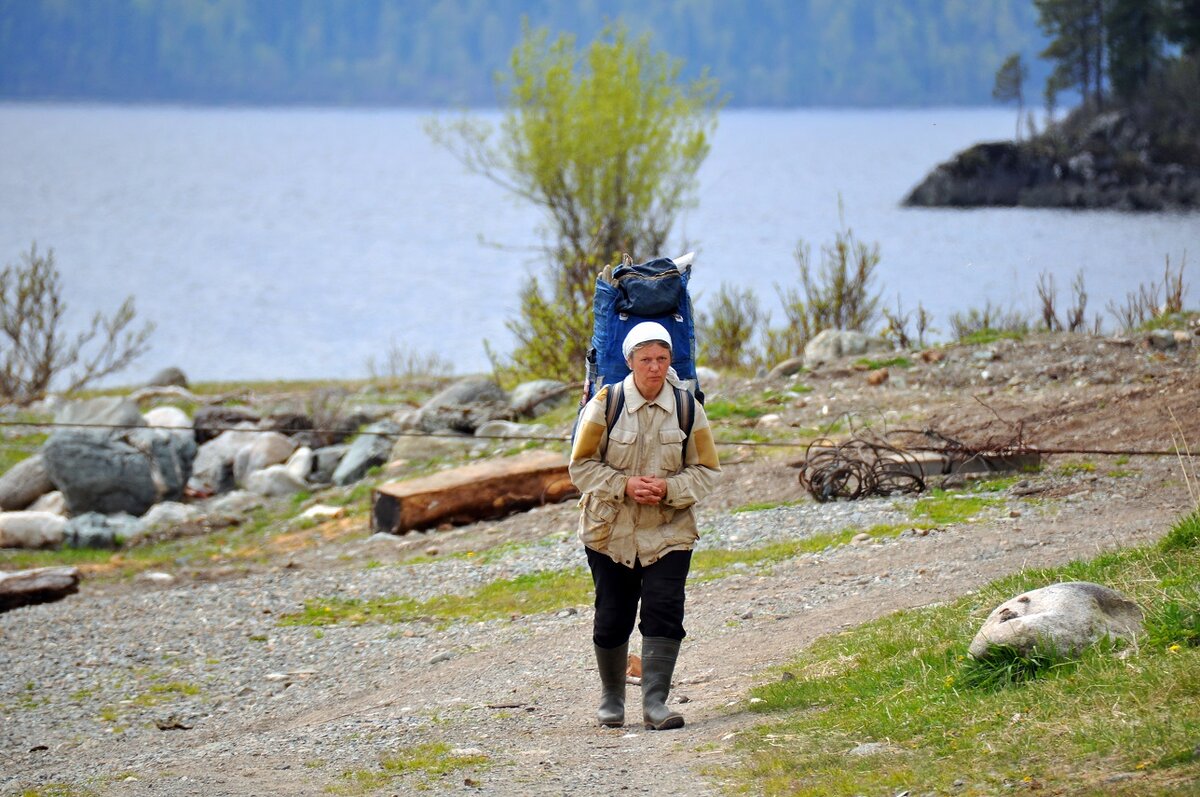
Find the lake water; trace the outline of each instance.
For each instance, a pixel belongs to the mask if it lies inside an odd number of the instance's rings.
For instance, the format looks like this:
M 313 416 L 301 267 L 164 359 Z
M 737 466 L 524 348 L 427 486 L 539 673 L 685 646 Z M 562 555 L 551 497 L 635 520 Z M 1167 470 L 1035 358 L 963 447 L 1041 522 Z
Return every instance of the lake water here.
M 422 126 L 435 113 L 410 110 L 240 109 L 0 105 L 0 259 L 14 264 L 32 243 L 54 249 L 72 319 L 81 324 L 96 310 L 110 311 L 132 293 L 141 317 L 157 323 L 150 353 L 114 381 L 135 384 L 168 364 L 183 368 L 192 380 L 362 377 L 369 361 L 394 344 L 451 359 L 461 374 L 488 369 L 483 341 L 504 352 L 511 342 L 503 321 L 513 316 L 520 281 L 545 267 L 538 250 L 540 216 L 432 145 Z M 900 208 L 900 200 L 933 167 L 969 144 L 1012 136 L 1013 111 L 993 109 L 731 111 L 723 113 L 710 157 L 701 171 L 699 205 L 680 220 L 675 240 L 698 250 L 693 283 L 700 309 L 722 282 L 748 284 L 780 318 L 774 285 L 796 282 L 795 247 L 803 239 L 817 252 L 840 229 L 839 210 L 860 239 L 881 245 L 878 285 L 887 305 L 923 303 L 944 333 L 951 314 L 988 303 L 1035 313 L 1038 274 L 1055 274 L 1062 306 L 1069 303 L 1071 278 L 1084 270 L 1091 316 L 1151 279 L 1160 279 L 1167 255 L 1176 267 L 1187 254 L 1186 281 L 1196 283 L 1200 214 L 1136 214 L 1013 209 L 933 210 Z

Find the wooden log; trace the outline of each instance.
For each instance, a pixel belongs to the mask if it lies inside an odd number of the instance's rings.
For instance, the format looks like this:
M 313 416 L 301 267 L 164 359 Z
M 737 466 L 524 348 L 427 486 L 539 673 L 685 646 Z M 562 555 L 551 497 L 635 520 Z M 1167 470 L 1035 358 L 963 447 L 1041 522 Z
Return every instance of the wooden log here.
M 373 494 L 372 525 L 374 530 L 397 534 L 447 524 L 461 525 L 483 519 L 499 517 L 545 504 L 561 502 L 579 494 L 569 478 L 565 456 L 549 451 L 528 451 L 516 456 L 489 460 L 415 479 L 378 485 Z
M 21 571 L 0 572 L 0 611 L 5 611 L 22 606 L 55 601 L 77 592 L 80 578 L 78 569 L 74 567 L 48 567 Z

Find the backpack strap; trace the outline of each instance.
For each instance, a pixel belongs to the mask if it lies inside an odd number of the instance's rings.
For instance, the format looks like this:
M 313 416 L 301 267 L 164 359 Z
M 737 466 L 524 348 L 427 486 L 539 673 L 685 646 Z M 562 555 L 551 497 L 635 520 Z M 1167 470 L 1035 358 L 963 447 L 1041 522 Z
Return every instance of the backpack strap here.
M 686 449 L 694 421 L 695 411 L 695 397 L 686 389 L 672 385 L 675 395 L 676 408 L 679 425 L 685 436 L 682 443 L 681 456 L 681 463 L 686 463 Z
M 622 380 L 610 385 L 606 397 L 606 421 L 608 434 L 610 433 L 624 408 L 625 400 Z

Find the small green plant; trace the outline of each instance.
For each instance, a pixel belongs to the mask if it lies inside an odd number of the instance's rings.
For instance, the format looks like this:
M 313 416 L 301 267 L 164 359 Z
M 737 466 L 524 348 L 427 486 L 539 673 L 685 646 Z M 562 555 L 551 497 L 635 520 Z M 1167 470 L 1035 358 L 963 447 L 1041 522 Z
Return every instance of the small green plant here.
M 52 782 L 33 788 L 27 789 L 21 792 L 21 797 L 95 797 L 98 793 L 91 789 L 83 788 L 64 782 Z
M 982 309 L 972 308 L 965 313 L 953 313 L 950 320 L 953 338 L 960 343 L 970 345 L 986 345 L 1001 339 L 1021 339 L 1029 332 L 1029 323 L 1026 317 L 1016 310 L 1005 311 L 989 302 Z
M 914 365 L 910 358 L 902 356 L 898 356 L 891 358 L 882 360 L 878 360 L 867 358 L 861 358 L 855 362 L 856 366 L 872 371 L 887 368 L 909 369 Z
M 1056 468 L 1059 474 L 1065 476 L 1072 476 L 1080 474 L 1090 474 L 1096 472 L 1097 467 L 1094 463 L 1088 462 L 1067 462 Z
M 1172 552 L 1192 550 L 1200 547 L 1200 509 L 1186 516 L 1176 523 L 1162 542 L 1163 551 Z
M 1195 647 L 1200 646 L 1200 594 L 1193 589 L 1191 603 L 1186 603 L 1175 600 L 1170 600 L 1155 608 L 1145 620 L 1146 639 L 1148 643 L 1166 648 Z
M 747 399 L 737 400 L 717 398 L 711 400 L 705 404 L 705 413 L 710 420 L 727 420 L 733 418 L 740 418 L 751 419 L 760 417 L 768 413 L 769 409 L 752 403 Z
M 1186 288 L 1183 279 L 1183 272 L 1186 265 L 1186 254 L 1179 267 L 1178 272 L 1173 274 L 1169 256 L 1167 254 L 1162 285 L 1151 279 L 1150 284 L 1142 283 L 1136 292 L 1128 293 L 1123 306 L 1110 301 L 1106 308 L 1124 331 L 1146 330 L 1174 326 L 1171 320 L 1183 317 L 1183 307 Z
M 341 782 L 326 789 L 329 793 L 341 795 L 355 795 L 366 794 L 388 786 L 402 776 L 415 774 L 425 776 L 415 788 L 422 790 L 430 788 L 436 778 L 443 778 L 456 770 L 484 767 L 489 763 L 489 758 L 482 753 L 470 752 L 457 752 L 445 743 L 431 742 L 402 750 L 394 754 L 381 757 L 379 771 L 356 770 L 343 773 L 340 777 Z

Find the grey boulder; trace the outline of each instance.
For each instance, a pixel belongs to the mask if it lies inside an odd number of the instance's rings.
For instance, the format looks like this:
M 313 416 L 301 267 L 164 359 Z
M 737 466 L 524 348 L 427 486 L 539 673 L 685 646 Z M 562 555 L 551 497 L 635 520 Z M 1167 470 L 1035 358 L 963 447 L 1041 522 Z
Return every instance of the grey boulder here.
M 343 486 L 360 480 L 371 468 L 385 463 L 391 451 L 395 438 L 401 431 L 399 425 L 389 420 L 383 420 L 370 425 L 361 431 L 337 466 L 332 478 L 334 484 Z
M 98 511 L 105 514 L 123 512 L 140 516 L 159 499 L 159 491 L 154 479 L 150 458 L 141 450 L 128 442 L 101 430 L 91 429 L 66 429 L 53 434 L 43 448 L 47 469 L 52 481 L 63 493 L 72 515 Z
M 574 395 L 566 383 L 553 380 L 533 380 L 519 385 L 513 390 L 510 399 L 510 405 L 514 414 L 518 416 L 537 417 L 570 400 Z
M 427 401 L 420 409 L 416 419 L 417 427 L 427 432 L 450 430 L 470 434 L 484 421 L 509 417 L 512 413 L 508 394 L 496 382 L 481 378 L 467 378 L 454 383 Z
M 806 344 L 804 352 L 804 367 L 812 368 L 823 363 L 829 363 L 843 358 L 858 357 L 875 352 L 889 351 L 891 347 L 888 341 L 854 330 L 826 329 L 814 337 Z
M 64 537 L 67 546 L 75 548 L 117 548 L 126 541 L 138 537 L 142 530 L 142 523 L 138 518 L 126 513 L 105 514 L 97 512 L 88 512 L 72 518 L 67 522 Z

